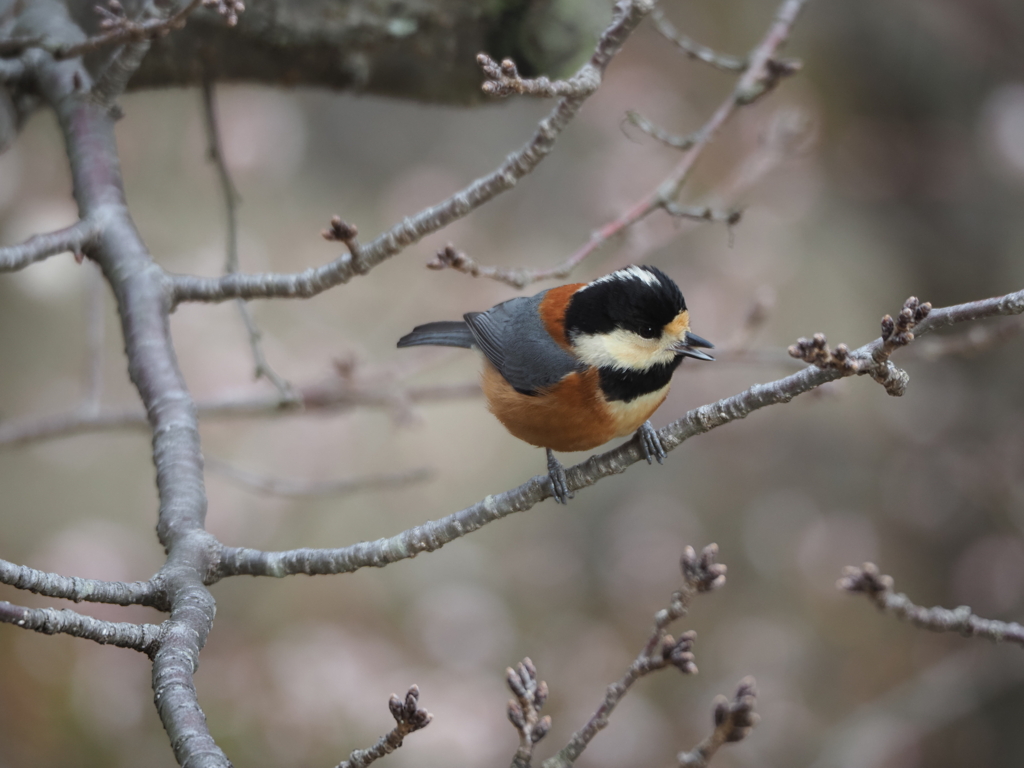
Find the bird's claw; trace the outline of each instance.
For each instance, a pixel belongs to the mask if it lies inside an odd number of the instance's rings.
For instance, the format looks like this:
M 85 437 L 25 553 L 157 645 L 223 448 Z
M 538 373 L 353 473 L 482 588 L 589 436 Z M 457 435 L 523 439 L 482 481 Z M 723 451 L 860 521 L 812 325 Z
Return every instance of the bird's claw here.
M 574 498 L 574 494 L 569 490 L 566 475 L 564 468 L 550 449 L 547 449 L 548 472 L 551 484 L 552 495 L 556 503 L 566 505 L 569 499 Z
M 655 458 L 659 464 L 664 464 L 664 460 L 668 455 L 657 432 L 653 427 L 650 421 L 646 421 L 641 426 L 636 433 L 641 451 L 648 464 L 652 464 Z

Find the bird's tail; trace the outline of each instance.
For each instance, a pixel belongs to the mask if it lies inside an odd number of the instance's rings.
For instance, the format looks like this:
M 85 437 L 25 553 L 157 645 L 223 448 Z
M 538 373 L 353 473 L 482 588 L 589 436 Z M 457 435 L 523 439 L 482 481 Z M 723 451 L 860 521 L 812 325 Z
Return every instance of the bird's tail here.
M 415 327 L 411 332 L 401 338 L 397 344 L 398 348 L 420 345 L 434 345 L 470 348 L 476 344 L 475 340 L 467 324 L 462 321 L 439 321 Z

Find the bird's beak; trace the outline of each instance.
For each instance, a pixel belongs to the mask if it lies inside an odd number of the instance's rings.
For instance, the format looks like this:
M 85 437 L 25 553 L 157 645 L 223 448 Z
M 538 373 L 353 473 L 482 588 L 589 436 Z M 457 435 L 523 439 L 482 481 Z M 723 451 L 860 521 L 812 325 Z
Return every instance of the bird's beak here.
M 688 331 L 684 334 L 684 338 L 674 347 L 675 355 L 685 357 L 692 357 L 699 360 L 714 361 L 713 357 L 696 348 L 706 348 L 710 349 L 714 348 L 714 344 Z

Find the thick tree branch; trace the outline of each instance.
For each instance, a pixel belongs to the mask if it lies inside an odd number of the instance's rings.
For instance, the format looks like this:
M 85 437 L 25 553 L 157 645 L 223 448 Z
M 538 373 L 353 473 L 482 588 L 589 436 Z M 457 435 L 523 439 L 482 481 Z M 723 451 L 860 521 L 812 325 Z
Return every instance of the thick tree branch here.
M 152 652 L 154 692 L 158 710 L 179 764 L 197 766 L 228 766 L 227 758 L 211 738 L 198 702 L 192 677 L 213 621 L 214 600 L 203 584 L 210 554 L 215 551 L 211 538 L 202 528 L 207 509 L 196 410 L 178 367 L 169 331 L 168 315 L 170 293 L 165 274 L 152 260 L 127 210 L 114 133 L 114 115 L 88 93 L 89 76 L 78 59 L 59 62 L 42 53 L 33 57 L 34 78 L 40 95 L 55 111 L 65 141 L 80 218 L 102 222 L 102 227 L 88 253 L 101 267 L 118 303 L 130 377 L 141 396 L 153 434 L 153 453 L 159 502 L 157 533 L 169 556 L 158 577 L 166 589 L 170 617 L 162 626 L 161 642 Z M 32 18 L 46 24 L 48 34 L 63 33 L 72 42 L 82 36 L 59 4 L 49 4 Z
M 960 606 L 953 610 L 937 606 L 928 608 L 914 604 L 906 594 L 894 592 L 894 581 L 890 576 L 882 574 L 874 563 L 865 563 L 860 567 L 847 566 L 837 584 L 838 588 L 847 592 L 863 594 L 881 610 L 920 627 L 936 632 L 956 632 L 966 637 L 979 636 L 997 642 L 1009 641 L 1024 647 L 1024 626 L 1017 623 L 986 619 L 973 614 L 969 606 Z
M 587 97 L 586 91 L 561 98 L 551 113 L 540 124 L 531 140 L 518 151 L 510 155 L 500 167 L 442 202 L 404 220 L 362 248 L 363 258 L 358 262 L 348 253 L 324 266 L 292 274 L 234 274 L 216 278 L 204 278 L 187 275 L 172 275 L 175 303 L 186 301 L 218 302 L 234 298 L 309 297 L 348 281 L 357 274 L 362 274 L 424 237 L 461 218 L 498 195 L 508 190 L 529 173 L 550 153 L 558 136 L 575 116 Z M 621 0 L 616 4 L 614 20 L 602 35 L 590 61 L 577 73 L 576 77 L 593 81 L 596 88 L 608 63 L 621 48 L 627 37 L 653 7 L 653 0 Z
M 153 580 L 142 582 L 112 582 L 64 576 L 41 571 L 0 559 L 0 582 L 17 588 L 50 597 L 68 599 L 78 602 L 84 601 L 120 605 L 144 605 L 166 610 L 165 597 L 158 583 Z
M 5 601 L 0 601 L 0 621 L 45 634 L 65 634 L 94 641 L 98 643 L 132 649 L 152 657 L 161 645 L 162 627 L 154 625 L 102 621 L 68 609 L 58 610 L 48 608 L 32 609 L 14 605 Z
M 16 271 L 56 254 L 70 252 L 80 259 L 85 249 L 94 242 L 101 229 L 96 221 L 83 219 L 66 228 L 49 233 L 36 235 L 19 245 L 0 247 L 0 273 Z
M 277 552 L 225 547 L 210 578 L 214 580 L 233 575 L 262 575 L 279 577 L 301 573 L 308 574 L 350 572 L 365 567 L 383 567 L 393 562 L 435 550 L 490 523 L 514 513 L 525 511 L 551 495 L 549 477 L 545 475 L 534 477 L 516 488 L 488 497 L 474 505 L 446 517 L 417 526 L 391 537 L 335 549 L 301 549 Z M 820 368 L 812 365 L 787 377 L 765 384 L 758 384 L 736 395 L 692 410 L 681 418 L 658 431 L 665 450 L 672 450 L 691 438 L 747 416 L 761 408 L 790 401 L 795 397 L 841 377 L 853 375 L 852 369 L 833 367 Z M 933 310 L 913 331 L 918 337 L 936 328 L 985 317 L 1024 314 L 1024 294 L 1024 290 L 1005 296 Z M 566 478 L 570 490 L 575 491 L 589 486 L 610 475 L 621 473 L 644 458 L 636 440 L 631 441 L 566 470 Z M 848 359 L 857 363 L 859 373 L 869 373 L 879 351 L 885 348 L 886 342 L 880 338 L 846 354 Z

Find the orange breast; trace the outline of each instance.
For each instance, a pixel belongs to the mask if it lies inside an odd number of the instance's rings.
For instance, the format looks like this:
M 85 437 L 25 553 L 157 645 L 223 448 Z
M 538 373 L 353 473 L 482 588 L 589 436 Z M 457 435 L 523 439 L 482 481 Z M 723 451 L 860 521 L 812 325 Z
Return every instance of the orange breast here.
M 482 384 L 489 408 L 512 435 L 533 445 L 563 452 L 591 450 L 614 438 L 631 434 L 653 413 L 667 395 L 668 387 L 628 403 L 605 401 L 598 385 L 598 374 L 596 370 L 570 374 L 546 392 L 535 396 L 527 396 L 515 391 L 493 366 L 485 360 Z

